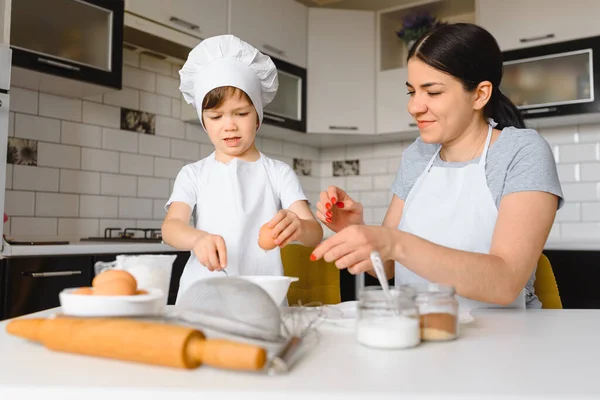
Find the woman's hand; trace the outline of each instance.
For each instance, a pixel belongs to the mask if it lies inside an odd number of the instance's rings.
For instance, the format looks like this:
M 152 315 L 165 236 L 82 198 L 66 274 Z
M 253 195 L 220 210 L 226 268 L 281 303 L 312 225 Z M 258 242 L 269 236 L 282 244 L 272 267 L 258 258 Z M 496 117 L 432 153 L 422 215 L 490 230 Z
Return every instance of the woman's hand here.
M 279 211 L 269 223 L 269 225 L 272 229 L 272 235 L 275 244 L 282 248 L 291 242 L 300 239 L 303 234 L 303 225 L 298 215 L 291 211 L 286 209 L 284 209 Z
M 227 255 L 225 241 L 220 235 L 206 234 L 196 241 L 193 248 L 193 251 L 199 262 L 211 271 L 219 271 L 227 267 Z
M 364 224 L 363 215 L 363 208 L 362 204 L 353 200 L 346 192 L 339 188 L 334 186 L 329 186 L 326 192 L 321 192 L 319 201 L 317 205 L 316 217 L 320 220 L 330 229 L 335 232 L 339 232 L 345 228 L 352 225 L 360 225 Z
M 310 257 L 312 261 L 322 258 L 328 262 L 335 262 L 336 267 L 340 269 L 348 269 L 349 273 L 356 274 L 373 269 L 370 259 L 370 252 L 377 251 L 380 255 L 383 262 L 394 258 L 395 246 L 399 239 L 398 237 L 401 232 L 394 228 L 378 226 L 358 225 L 352 225 L 329 238 L 321 243 L 313 252 Z

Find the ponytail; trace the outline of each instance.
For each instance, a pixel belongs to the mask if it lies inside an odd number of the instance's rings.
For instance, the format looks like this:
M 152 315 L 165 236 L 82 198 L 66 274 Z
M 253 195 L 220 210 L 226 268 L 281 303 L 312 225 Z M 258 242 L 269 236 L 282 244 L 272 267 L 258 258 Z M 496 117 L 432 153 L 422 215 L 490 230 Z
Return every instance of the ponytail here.
M 526 127 L 525 123 L 520 111 L 518 109 L 495 85 L 491 97 L 484 109 L 484 116 L 487 118 L 492 118 L 497 124 L 498 129 L 502 129 L 511 126 L 522 129 Z

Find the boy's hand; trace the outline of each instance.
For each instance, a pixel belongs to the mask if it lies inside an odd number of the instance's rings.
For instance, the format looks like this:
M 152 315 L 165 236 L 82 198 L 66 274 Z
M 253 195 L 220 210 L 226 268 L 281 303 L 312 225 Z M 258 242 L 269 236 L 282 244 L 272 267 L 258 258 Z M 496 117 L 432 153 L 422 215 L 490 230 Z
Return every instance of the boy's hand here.
M 274 239 L 275 245 L 276 243 L 281 249 L 291 242 L 300 239 L 303 233 L 303 226 L 301 221 L 297 214 L 289 210 L 285 209 L 279 211 L 269 223 L 269 225 L 272 229 L 272 236 Z
M 225 241 L 221 236 L 209 234 L 202 237 L 194 243 L 193 251 L 199 262 L 211 271 L 219 271 L 227 267 L 227 258 Z

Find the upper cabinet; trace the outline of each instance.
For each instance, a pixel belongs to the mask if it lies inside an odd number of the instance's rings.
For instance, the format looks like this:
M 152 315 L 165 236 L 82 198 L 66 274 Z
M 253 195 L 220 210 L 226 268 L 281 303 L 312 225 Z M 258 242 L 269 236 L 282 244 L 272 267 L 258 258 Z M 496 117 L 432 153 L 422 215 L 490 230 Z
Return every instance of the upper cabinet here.
M 308 89 L 307 100 L 308 118 L 307 131 L 311 133 L 330 133 L 375 134 L 375 16 L 374 12 L 362 11 L 309 8 L 308 46 Z
M 177 30 L 183 33 L 203 39 L 208 37 L 227 33 L 228 3 L 224 0 L 171 0 L 167 1 L 161 0 L 125 0 L 125 11 L 150 20 Z
M 501 0 L 477 0 L 477 23 L 492 33 L 503 51 L 552 43 L 592 36 L 600 35 L 600 25 L 597 18 L 600 14 L 600 2 L 596 0 Z
M 230 33 L 251 44 L 266 54 L 301 67 L 306 68 L 307 62 L 307 44 L 306 40 L 308 11 L 307 7 L 294 0 L 230 0 Z

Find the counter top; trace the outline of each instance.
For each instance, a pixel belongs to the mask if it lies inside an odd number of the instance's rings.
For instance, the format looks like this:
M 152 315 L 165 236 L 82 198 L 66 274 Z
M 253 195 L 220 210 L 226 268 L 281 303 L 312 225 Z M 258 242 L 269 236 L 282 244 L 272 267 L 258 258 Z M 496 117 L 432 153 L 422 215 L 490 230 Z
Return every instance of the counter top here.
M 548 241 L 544 247 L 544 250 L 559 250 L 582 251 L 600 251 L 600 240 L 596 241 Z
M 5 333 L 5 321 L 0 324 L 0 399 L 26 398 L 29 394 L 47 400 L 142 399 L 186 399 L 213 398 L 228 394 L 248 400 L 325 398 L 329 400 L 338 399 L 495 399 L 583 399 L 600 398 L 600 387 L 597 383 L 597 366 L 600 355 L 597 333 L 600 329 L 600 310 L 479 310 L 473 313 L 475 321 L 462 326 L 462 335 L 458 340 L 444 343 L 427 343 L 410 350 L 388 351 L 370 349 L 357 344 L 352 330 L 327 324 L 321 326 L 321 342 L 287 375 L 279 376 L 221 371 L 207 367 L 186 371 L 55 352 Z M 32 316 L 48 316 L 49 310 Z
M 179 251 L 174 248 L 164 243 L 138 243 L 106 242 L 98 242 L 84 241 L 61 245 L 7 245 L 6 242 L 0 258 L 36 256 L 70 255 L 97 254 L 147 253 L 170 252 Z

